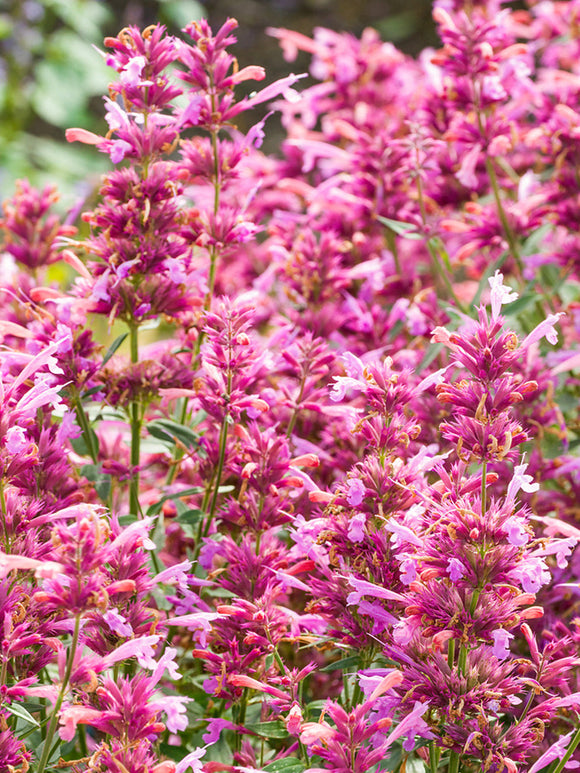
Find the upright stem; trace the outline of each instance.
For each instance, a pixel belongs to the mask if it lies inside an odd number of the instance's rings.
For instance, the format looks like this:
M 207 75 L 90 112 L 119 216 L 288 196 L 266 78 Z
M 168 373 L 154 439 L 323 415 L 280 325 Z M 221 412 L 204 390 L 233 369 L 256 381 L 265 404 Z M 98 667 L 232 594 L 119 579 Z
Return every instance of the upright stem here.
M 431 258 L 434 271 L 436 275 L 440 277 L 449 295 L 453 300 L 462 313 L 468 313 L 468 309 L 464 306 L 457 296 L 454 290 L 444 265 L 442 265 L 430 238 L 426 239 L 427 248 Z M 424 228 L 427 224 L 427 213 L 424 200 L 423 187 L 420 174 L 417 174 L 417 187 L 418 197 L 422 221 Z
M 42 753 L 36 773 L 44 773 L 51 751 L 52 742 L 56 729 L 62 704 L 70 678 L 79 638 L 81 615 L 77 613 L 75 620 L 73 635 L 62 684 L 52 713 L 50 722 L 45 739 Z
M 487 510 L 487 493 L 486 489 L 487 467 L 487 461 L 484 461 L 482 468 L 481 494 L 481 508 L 482 516 L 484 516 Z
M 8 528 L 6 519 L 7 515 L 7 507 L 4 488 L 5 482 L 4 476 L 0 480 L 0 508 L 2 528 L 4 539 L 4 546 L 7 553 L 10 553 L 10 541 Z
M 456 752 L 450 752 L 449 757 L 448 773 L 458 773 L 459 769 L 459 766 L 461 758 L 460 754 Z
M 512 255 L 521 274 L 523 271 L 523 265 L 514 235 L 508 220 L 502 203 L 500 190 L 494 165 L 490 158 L 486 156 L 486 168 L 492 189 L 496 205 L 499 218 Z
M 141 408 L 139 399 L 134 399 L 131 404 L 130 408 L 131 416 L 131 461 L 132 473 L 130 485 L 130 512 L 136 515 L 140 515 L 139 496 L 139 476 L 138 467 L 140 463 L 141 421 Z M 131 363 L 136 364 L 139 358 L 138 345 L 138 326 L 133 323 L 130 326 L 130 343 Z
M 429 753 L 430 773 L 437 773 L 437 769 L 438 769 L 441 750 L 434 741 L 431 741 L 429 745 Z
M 223 421 L 220 432 L 219 447 L 219 455 L 211 503 L 203 533 L 203 536 L 207 536 L 212 522 L 216 507 L 225 460 L 228 429 L 227 413 Z
M 580 742 L 580 726 L 576 731 L 572 738 L 564 755 L 553 770 L 550 768 L 549 773 L 561 773 L 564 769 L 566 765 Z
M 74 398 L 73 400 L 75 407 L 77 419 L 82 430 L 86 445 L 86 446 L 93 461 L 96 465 L 98 458 L 98 452 L 95 446 L 93 436 L 86 413 L 83 406 L 79 393 L 75 390 Z
M 218 129 L 211 130 L 211 143 L 213 155 L 214 169 L 214 218 L 219 210 L 221 185 L 219 159 L 218 136 Z M 214 244 L 210 249 L 210 263 L 208 281 L 208 290 L 204 302 L 204 308 L 207 312 L 210 308 L 214 290 L 218 252 Z M 213 107 L 215 101 L 215 96 L 212 92 L 211 98 Z

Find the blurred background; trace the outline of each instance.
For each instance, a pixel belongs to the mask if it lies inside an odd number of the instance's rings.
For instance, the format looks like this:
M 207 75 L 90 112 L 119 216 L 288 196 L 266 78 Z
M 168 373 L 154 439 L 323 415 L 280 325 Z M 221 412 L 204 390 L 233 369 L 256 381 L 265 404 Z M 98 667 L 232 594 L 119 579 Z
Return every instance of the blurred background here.
M 65 143 L 64 132 L 67 127 L 81 127 L 100 133 L 106 131 L 102 99 L 112 75 L 96 48 L 101 48 L 104 36 L 117 34 L 122 27 L 133 24 L 142 27 L 160 21 L 174 34 L 192 20 L 205 17 L 215 30 L 231 15 L 239 21 L 238 44 L 233 51 L 241 65 L 258 64 L 266 67 L 269 82 L 290 72 L 302 72 L 308 68 L 308 58 L 292 63 L 285 62 L 276 41 L 264 33 L 267 26 L 287 27 L 309 35 L 318 25 L 359 35 L 366 26 L 375 27 L 384 39 L 392 41 L 405 52 L 415 54 L 427 45 L 437 45 L 431 17 L 431 0 L 206 0 L 202 3 L 195 0 L 0 0 L 0 200 L 12 195 L 15 181 L 26 176 L 35 185 L 57 182 L 67 207 L 110 166 L 108 159 L 93 148 Z

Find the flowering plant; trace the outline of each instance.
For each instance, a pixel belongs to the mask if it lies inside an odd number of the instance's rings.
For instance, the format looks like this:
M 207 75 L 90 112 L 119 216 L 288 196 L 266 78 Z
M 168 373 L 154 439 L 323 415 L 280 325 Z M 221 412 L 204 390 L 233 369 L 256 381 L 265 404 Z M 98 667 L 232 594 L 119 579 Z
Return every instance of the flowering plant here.
M 95 146 L 113 165 L 92 200 L 61 222 L 55 187 L 37 191 L 23 180 L 3 207 L 0 388 L 0 773 L 61 770 L 124 773 L 297 773 L 386 771 L 552 773 L 580 766 L 580 708 L 578 383 L 580 343 L 578 252 L 579 3 L 532 2 L 518 10 L 505 3 L 437 0 L 433 11 L 443 46 L 411 59 L 367 29 L 360 39 L 319 28 L 312 39 L 288 30 L 271 30 L 289 61 L 301 50 L 311 54 L 310 80 L 293 74 L 242 97 L 239 84 L 265 79 L 261 66 L 239 67 L 231 51 L 237 22 L 230 19 L 215 34 L 204 21 L 191 23 L 177 39 L 159 25 L 106 38 L 104 58 L 117 75 L 105 99 L 106 131 L 69 128 L 66 139 Z M 244 131 L 240 120 L 265 103 L 281 115 L 285 135 L 280 156 L 261 153 L 269 114 Z

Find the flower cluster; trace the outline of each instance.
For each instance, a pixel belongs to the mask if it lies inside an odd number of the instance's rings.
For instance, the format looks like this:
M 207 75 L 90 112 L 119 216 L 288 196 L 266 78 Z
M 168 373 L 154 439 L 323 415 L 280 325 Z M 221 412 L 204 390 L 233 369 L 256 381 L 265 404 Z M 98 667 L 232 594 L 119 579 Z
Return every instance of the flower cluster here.
M 236 22 L 231 18 L 216 32 L 202 19 L 175 36 L 159 25 L 127 28 L 105 41 L 104 58 L 116 75 L 105 99 L 105 131 L 69 128 L 66 139 L 92 145 L 113 164 L 88 211 L 59 215 L 56 189 L 36 190 L 22 181 L 0 217 L 0 773 L 62 770 L 125 773 L 363 773 L 372 769 L 499 773 L 556 773 L 580 763 L 579 480 L 580 255 L 578 237 L 578 3 L 531 2 L 517 9 L 497 0 L 436 0 L 433 13 L 442 46 L 411 59 L 371 30 L 355 36 L 318 28 L 312 39 L 289 30 L 271 30 L 288 61 L 304 50 L 311 58 L 309 85 L 299 91 L 295 74 L 240 97 L 241 89 L 266 77 L 262 66 L 239 67 L 234 55 Z M 261 152 L 268 116 L 251 125 L 252 108 L 266 104 L 281 115 L 284 134 L 280 156 Z

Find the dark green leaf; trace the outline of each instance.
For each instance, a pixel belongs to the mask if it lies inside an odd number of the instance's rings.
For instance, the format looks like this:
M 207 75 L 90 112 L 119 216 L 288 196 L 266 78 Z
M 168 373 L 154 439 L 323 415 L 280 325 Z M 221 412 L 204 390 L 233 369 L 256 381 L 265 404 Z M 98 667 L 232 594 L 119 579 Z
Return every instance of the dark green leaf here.
M 190 496 L 203 493 L 203 488 L 199 487 L 192 487 L 190 488 L 184 489 L 164 496 L 154 504 L 149 507 L 147 511 L 147 515 L 154 515 L 160 512 L 164 503 L 169 500 L 177 500 L 183 497 Z
M 275 761 L 265 765 L 263 769 L 269 773 L 302 773 L 306 768 L 300 759 L 286 757 Z
M 320 669 L 321 671 L 326 672 L 342 669 L 347 669 L 353 667 L 358 667 L 360 661 L 358 655 L 352 655 L 329 664 Z
M 102 362 L 100 367 L 104 367 L 111 358 L 119 348 L 129 335 L 127 331 L 117 337 L 113 342 L 105 354 Z
M 176 521 L 181 524 L 188 524 L 193 525 L 198 523 L 205 515 L 204 511 L 197 509 L 189 509 L 182 513 L 177 516 Z
M 148 424 L 147 427 L 149 434 L 164 442 L 175 445 L 178 440 L 188 448 L 195 448 L 199 446 L 199 435 L 192 429 L 167 419 L 159 419 Z
M 258 735 L 267 738 L 281 739 L 288 737 L 288 731 L 283 721 L 279 720 L 272 721 L 269 721 L 253 723 L 247 725 L 247 728 Z
M 27 710 L 23 705 L 15 703 L 10 704 L 12 705 L 6 704 L 5 706 L 6 710 L 11 714 L 21 719 L 30 724 L 40 727 L 38 722 Z
M 538 301 L 538 294 L 524 294 L 516 300 L 504 306 L 502 312 L 504 316 L 514 316 L 534 303 Z

